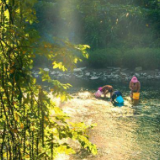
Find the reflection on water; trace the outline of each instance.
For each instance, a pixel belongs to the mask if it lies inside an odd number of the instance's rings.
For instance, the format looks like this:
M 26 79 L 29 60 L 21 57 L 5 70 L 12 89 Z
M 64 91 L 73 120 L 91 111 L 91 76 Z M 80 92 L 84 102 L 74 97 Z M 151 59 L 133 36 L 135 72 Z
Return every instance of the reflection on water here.
M 134 99 L 132 100 L 133 106 L 137 106 L 139 103 L 139 99 L 137 100 L 138 99 Z
M 105 102 L 109 103 L 108 98 L 107 100 L 99 99 L 95 99 L 90 106 L 95 107 L 96 112 L 93 119 L 94 123 L 98 123 L 97 130 L 91 132 L 91 141 L 96 144 L 99 150 L 99 154 L 95 157 L 83 157 L 87 160 L 133 160 L 160 160 L 160 99 L 160 93 L 158 87 L 146 86 L 142 86 L 141 93 L 140 101 L 133 101 L 132 103 L 129 97 L 129 92 L 128 85 L 116 84 L 112 84 L 114 88 L 121 91 L 125 100 L 124 105 L 120 106 L 113 105 L 107 106 L 102 106 Z M 71 93 L 75 93 L 78 91 L 84 91 L 88 90 L 90 92 L 94 93 L 98 87 L 103 85 L 92 83 L 87 84 L 83 84 L 79 86 L 78 85 L 74 86 L 73 90 L 70 90 Z M 94 103 L 98 103 L 100 105 L 94 106 Z M 85 107 L 88 107 L 89 103 L 87 106 L 85 101 Z M 80 158 L 75 156 L 77 160 Z

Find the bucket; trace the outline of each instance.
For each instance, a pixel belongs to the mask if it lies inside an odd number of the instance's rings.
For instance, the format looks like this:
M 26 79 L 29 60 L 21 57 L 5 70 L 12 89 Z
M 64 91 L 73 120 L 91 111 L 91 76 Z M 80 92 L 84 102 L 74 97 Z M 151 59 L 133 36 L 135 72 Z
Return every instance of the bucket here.
M 124 101 L 122 97 L 123 96 L 118 96 L 116 99 L 117 103 L 123 103 Z
M 133 99 L 134 99 L 138 100 L 140 96 L 140 93 L 139 92 L 135 92 L 134 94 L 133 92 Z
M 97 98 L 100 98 L 102 94 L 102 93 L 99 89 L 95 94 L 96 99 Z

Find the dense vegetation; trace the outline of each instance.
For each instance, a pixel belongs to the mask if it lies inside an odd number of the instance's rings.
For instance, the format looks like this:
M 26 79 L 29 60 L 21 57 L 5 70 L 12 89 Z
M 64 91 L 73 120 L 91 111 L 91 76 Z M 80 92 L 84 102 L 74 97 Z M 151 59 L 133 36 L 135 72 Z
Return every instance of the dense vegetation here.
M 116 66 L 133 68 L 137 66 L 142 66 L 143 68 L 150 69 L 159 68 L 159 64 L 160 58 L 159 54 L 160 34 L 160 7 L 159 0 L 94 0 L 90 1 L 86 0 L 38 0 L 25 0 L 21 1 L 17 0 L 0 0 L 0 69 L 0 159 L 8 159 L 12 160 L 23 159 L 53 159 L 59 153 L 74 153 L 75 151 L 70 147 L 68 143 L 63 143 L 62 140 L 67 139 L 77 140 L 82 147 L 94 154 L 97 152 L 96 147 L 88 139 L 85 130 L 91 126 L 87 126 L 83 123 L 68 123 L 68 116 L 64 114 L 48 96 L 48 90 L 52 92 L 53 96 L 60 97 L 62 101 L 70 98 L 66 91 L 70 86 L 70 84 L 63 84 L 56 80 L 51 79 L 48 72 L 40 69 L 42 81 L 47 81 L 50 85 L 50 89 L 45 90 L 39 85 L 37 85 L 36 80 L 32 75 L 31 71 L 34 65 L 42 64 L 47 65 L 46 62 L 55 69 L 59 69 L 63 71 L 72 70 L 75 68 L 77 63 L 83 59 L 88 57 L 86 50 L 92 48 L 87 51 L 91 54 L 89 60 L 84 61 L 85 65 L 93 67 L 97 67 Z
M 39 39 L 40 37 L 37 31 L 33 25 L 33 23 L 37 21 L 36 14 L 34 7 L 36 0 L 25 0 L 21 1 L 17 0 L 0 0 L 0 58 L 0 128 L 0 160 L 18 160 L 27 159 L 38 160 L 42 159 L 49 160 L 53 159 L 59 153 L 71 154 L 76 152 L 71 148 L 68 142 L 63 140 L 65 139 L 76 140 L 84 148 L 94 154 L 97 152 L 96 147 L 88 139 L 85 130 L 92 126 L 86 126 L 83 122 L 69 123 L 69 118 L 48 96 L 48 92 L 42 89 L 42 87 L 36 84 L 36 80 L 32 75 L 31 71 L 35 54 L 44 56 L 53 63 L 54 68 L 58 68 L 64 71 L 75 67 L 75 64 L 81 59 L 77 56 L 81 54 L 87 58 L 87 54 L 85 50 L 89 46 L 85 45 L 75 45 L 63 40 L 56 40 L 56 44 L 50 43 Z M 42 81 L 47 81 L 50 85 L 51 89 L 50 90 L 54 96 L 60 97 L 62 101 L 63 101 L 71 97 L 65 91 L 71 84 L 61 84 L 59 81 L 53 80 L 49 77 L 49 73 L 40 68 L 40 73 L 42 76 Z
M 159 30 L 160 26 L 160 4 L 159 0 L 95 0 L 91 1 L 83 0 L 82 1 L 76 0 L 70 0 L 66 1 L 60 0 L 50 0 L 46 1 L 40 0 L 39 1 L 36 6 L 38 18 L 40 22 L 36 27 L 41 31 L 41 33 L 49 42 L 52 36 L 67 38 L 73 43 L 78 44 L 88 44 L 91 48 L 89 51 L 90 55 L 90 59 L 84 64 L 86 65 L 98 67 L 104 67 L 104 61 L 106 66 L 111 65 L 117 65 L 122 64 L 121 66 L 132 68 L 139 66 L 146 68 L 148 67 L 148 63 L 141 64 L 141 59 L 146 59 L 152 57 L 151 65 L 152 63 L 154 68 L 159 68 L 159 55 L 158 55 L 160 44 L 160 34 Z M 114 58 L 118 54 L 121 59 L 117 61 L 118 58 Z M 108 63 L 109 60 L 112 60 L 113 62 Z M 136 62 L 134 64 L 132 60 Z M 98 62 L 95 63 L 96 59 Z M 149 55 L 152 54 L 153 56 Z

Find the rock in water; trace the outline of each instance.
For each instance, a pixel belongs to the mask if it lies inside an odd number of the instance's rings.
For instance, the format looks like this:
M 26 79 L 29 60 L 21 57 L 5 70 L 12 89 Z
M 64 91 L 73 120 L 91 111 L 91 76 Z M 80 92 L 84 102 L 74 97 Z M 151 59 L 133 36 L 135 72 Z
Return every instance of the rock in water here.
M 81 67 L 83 68 L 76 68 L 75 67 L 74 72 L 79 72 L 87 68 L 85 67 Z
M 49 71 L 51 69 L 46 68 L 42 69 L 45 71 Z
M 90 79 L 93 80 L 98 79 L 100 78 L 96 76 L 92 76 Z
M 89 76 L 90 76 L 90 72 L 88 72 L 84 75 Z

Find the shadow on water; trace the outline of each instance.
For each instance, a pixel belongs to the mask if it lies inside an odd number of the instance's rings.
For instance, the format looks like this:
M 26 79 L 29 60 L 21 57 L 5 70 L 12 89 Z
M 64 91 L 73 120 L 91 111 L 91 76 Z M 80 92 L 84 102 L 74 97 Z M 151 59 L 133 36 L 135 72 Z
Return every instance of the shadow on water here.
M 114 102 L 113 105 L 115 107 L 123 107 L 124 105 L 124 103 L 118 103 Z
M 141 113 L 140 107 L 141 109 L 140 105 L 141 106 L 139 98 L 138 100 L 132 100 L 132 104 L 133 112 L 134 115 L 140 115 Z

